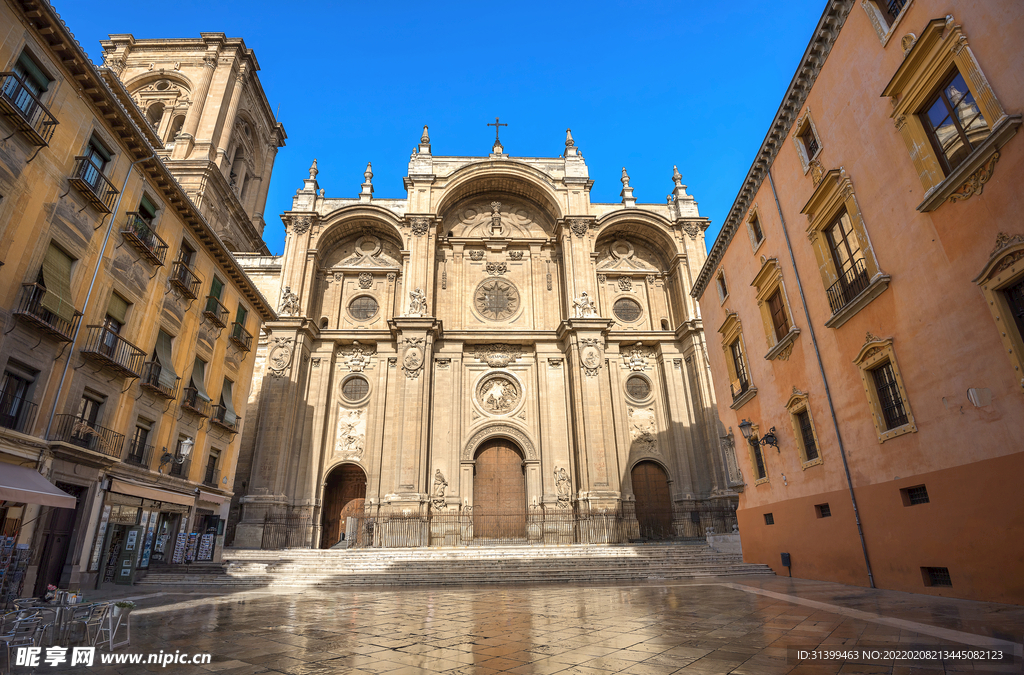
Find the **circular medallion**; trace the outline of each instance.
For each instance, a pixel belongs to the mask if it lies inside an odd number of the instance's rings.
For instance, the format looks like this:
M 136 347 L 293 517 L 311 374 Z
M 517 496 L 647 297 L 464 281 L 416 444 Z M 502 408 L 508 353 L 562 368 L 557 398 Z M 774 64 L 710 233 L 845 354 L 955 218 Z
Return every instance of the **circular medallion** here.
M 277 345 L 269 352 L 268 359 L 271 369 L 279 371 L 284 370 L 290 363 L 292 352 L 290 346 L 284 345 Z
M 520 306 L 520 298 L 518 290 L 512 282 L 500 278 L 486 279 L 478 286 L 474 295 L 474 305 L 477 312 L 486 319 L 498 321 L 510 318 L 516 313 Z
M 363 256 L 371 256 L 375 255 L 380 251 L 382 247 L 380 239 L 378 237 L 371 235 L 366 235 L 356 241 L 355 248 L 356 253 Z
M 417 346 L 407 348 L 403 360 L 403 365 L 406 371 L 417 371 L 423 363 L 423 349 Z
M 633 322 L 640 318 L 642 313 L 642 309 L 639 303 L 631 298 L 624 297 L 616 300 L 613 306 L 613 312 L 619 320 L 628 323 Z
M 634 252 L 634 248 L 632 244 L 626 240 L 618 239 L 611 245 L 610 250 L 613 256 L 620 259 L 633 257 Z
M 601 362 L 601 354 L 599 349 L 594 346 L 586 346 L 580 352 L 582 361 L 585 367 L 591 369 L 595 369 L 599 367 Z
M 514 410 L 518 405 L 522 396 L 522 392 L 519 383 L 510 375 L 503 373 L 497 373 L 482 378 L 476 388 L 476 399 L 480 406 L 486 411 L 492 414 L 499 415 L 506 414 Z

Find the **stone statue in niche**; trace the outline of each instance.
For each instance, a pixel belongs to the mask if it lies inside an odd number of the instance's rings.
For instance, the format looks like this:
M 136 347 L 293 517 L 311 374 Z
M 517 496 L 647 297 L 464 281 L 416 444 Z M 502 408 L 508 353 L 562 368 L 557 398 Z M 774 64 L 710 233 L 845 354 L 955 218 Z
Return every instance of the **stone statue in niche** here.
M 571 495 L 571 486 L 568 474 L 563 467 L 559 467 L 554 470 L 555 481 L 557 496 L 557 505 L 562 508 L 568 508 Z
M 299 297 L 290 288 L 290 286 L 286 286 L 282 294 L 282 298 L 279 312 L 281 316 L 294 316 L 300 312 Z
M 579 297 L 574 299 L 573 306 L 575 318 L 592 318 L 597 317 L 597 311 L 593 301 L 584 290 Z
M 410 301 L 408 313 L 408 316 L 418 317 L 427 315 L 427 305 L 425 293 L 422 289 L 418 288 L 410 292 Z
M 447 505 L 445 498 L 445 494 L 448 483 L 445 478 L 440 469 L 436 469 L 434 479 L 432 493 L 432 506 L 436 509 L 445 509 Z

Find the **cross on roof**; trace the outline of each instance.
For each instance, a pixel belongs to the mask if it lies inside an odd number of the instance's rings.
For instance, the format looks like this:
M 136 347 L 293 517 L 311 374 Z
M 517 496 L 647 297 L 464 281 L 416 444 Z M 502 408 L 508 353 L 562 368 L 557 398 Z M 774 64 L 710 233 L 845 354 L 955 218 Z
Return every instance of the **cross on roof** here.
M 487 126 L 496 126 L 496 143 L 500 143 L 499 138 L 500 127 L 504 126 L 506 127 L 509 125 L 506 123 L 499 123 L 499 119 L 497 116 L 495 123 L 488 123 Z

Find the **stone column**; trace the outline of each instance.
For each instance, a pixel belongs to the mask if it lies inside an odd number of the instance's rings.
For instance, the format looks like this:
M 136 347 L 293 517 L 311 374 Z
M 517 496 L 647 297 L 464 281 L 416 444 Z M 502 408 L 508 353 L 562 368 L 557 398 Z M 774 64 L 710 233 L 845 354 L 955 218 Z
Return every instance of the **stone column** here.
M 231 97 L 225 119 L 216 143 L 217 161 L 218 168 L 223 172 L 230 167 L 231 158 L 227 157 L 227 149 L 232 137 L 234 122 L 237 116 L 238 107 L 244 85 L 245 69 L 243 64 L 234 80 Z
M 261 184 L 257 199 L 253 210 L 252 221 L 258 232 L 262 235 L 265 226 L 264 211 L 267 199 L 272 172 L 279 146 L 273 144 L 268 146 L 267 154 L 261 175 Z
M 171 159 L 186 159 L 190 156 L 195 144 L 195 135 L 198 128 L 205 104 L 211 81 L 218 62 L 216 51 L 209 51 L 203 58 L 203 67 L 198 86 L 192 97 L 192 101 L 187 114 L 183 129 L 179 134 Z

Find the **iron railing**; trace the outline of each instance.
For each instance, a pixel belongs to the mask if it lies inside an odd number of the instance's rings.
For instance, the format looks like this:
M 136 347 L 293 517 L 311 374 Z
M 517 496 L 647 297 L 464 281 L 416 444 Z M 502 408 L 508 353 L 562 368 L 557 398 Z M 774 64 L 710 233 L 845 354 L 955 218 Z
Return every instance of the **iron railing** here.
M 230 338 L 236 345 L 240 349 L 247 352 L 251 350 L 252 336 L 244 327 L 242 324 L 236 321 L 232 325 L 232 329 Z
M 181 407 L 204 417 L 210 417 L 210 402 L 199 395 L 198 390 L 193 387 L 188 387 L 183 389 Z
M 204 473 L 204 477 L 202 483 L 210 487 L 219 487 L 218 482 L 220 478 L 220 475 L 216 468 L 208 466 Z
M 210 421 L 233 433 L 237 433 L 241 418 L 236 415 L 233 421 L 228 421 L 227 416 L 228 411 L 226 407 L 222 405 L 215 405 L 211 407 Z
M 229 311 L 220 301 L 217 297 L 212 295 L 207 296 L 206 303 L 203 314 L 212 323 L 221 328 L 225 327 L 228 321 Z
M 153 445 L 140 443 L 134 439 L 128 447 L 128 451 L 123 460 L 125 463 L 144 468 L 148 468 L 152 455 Z
M 42 306 L 42 301 L 47 289 L 40 284 L 22 284 L 22 290 L 19 295 L 18 302 L 14 311 L 15 316 L 24 320 L 61 342 L 71 342 L 83 314 L 75 309 L 71 322 L 66 320 L 51 312 Z
M 29 88 L 18 74 L 11 72 L 0 72 L 0 112 L 10 119 L 18 130 L 25 134 L 31 143 L 38 146 L 47 146 L 53 135 L 55 126 L 59 123 L 55 117 Z
M 88 325 L 86 329 L 86 337 L 81 352 L 85 357 L 95 361 L 125 376 L 136 378 L 140 377 L 146 354 L 140 349 L 106 326 L 102 325 Z
M 887 5 L 888 11 L 894 18 L 898 17 L 907 3 L 908 0 L 888 0 Z
M 338 523 L 339 532 L 350 531 L 347 539 L 349 548 L 380 548 L 450 546 L 605 544 L 668 541 L 684 543 L 703 543 L 709 533 L 725 534 L 733 532 L 736 521 L 735 511 L 729 506 L 698 505 L 657 510 L 639 508 L 633 503 L 624 503 L 617 509 L 595 510 L 579 504 L 508 511 L 490 510 L 479 506 L 439 510 L 429 509 L 391 512 L 391 506 L 375 506 L 353 519 L 352 528 L 345 522 Z M 328 547 L 338 542 L 322 542 L 322 546 Z
M 115 458 L 120 458 L 124 444 L 125 437 L 121 434 L 97 424 L 90 424 L 85 420 L 75 415 L 67 414 L 54 415 L 54 419 L 49 440 L 68 443 Z
M 159 362 L 154 361 L 150 361 L 143 364 L 140 386 L 161 397 L 168 399 L 172 399 L 176 397 L 178 388 L 181 377 L 175 377 L 175 383 L 173 387 L 168 387 L 160 383 L 160 377 L 163 367 Z
M 122 236 L 148 260 L 153 264 L 161 266 L 164 264 L 168 247 L 166 243 L 158 236 L 150 223 L 137 212 L 129 212 L 125 223 L 121 230 Z
M 15 396 L 13 391 L 4 393 L 0 400 L 0 427 L 6 428 L 15 431 L 27 433 L 35 421 L 37 406 L 23 397 Z
M 311 548 L 312 526 L 312 519 L 307 515 L 296 516 L 292 515 L 284 516 L 273 516 L 267 515 L 264 519 L 264 523 L 261 548 L 265 550 L 274 550 L 288 548 Z
M 171 463 L 168 473 L 171 476 L 182 478 L 188 480 L 191 460 L 187 458 L 179 464 L 176 457 Z
M 832 314 L 836 313 L 851 302 L 862 292 L 867 288 L 870 282 L 867 272 L 864 258 L 856 260 L 853 266 L 842 275 L 827 291 L 828 298 Z
M 189 298 L 194 299 L 198 297 L 198 291 L 201 281 L 199 277 L 184 262 L 179 260 L 173 264 L 170 282 L 184 295 Z
M 73 172 L 69 179 L 70 184 L 74 187 L 98 210 L 102 213 L 108 214 L 112 212 L 115 199 L 119 192 L 96 165 L 86 156 L 77 156 Z

